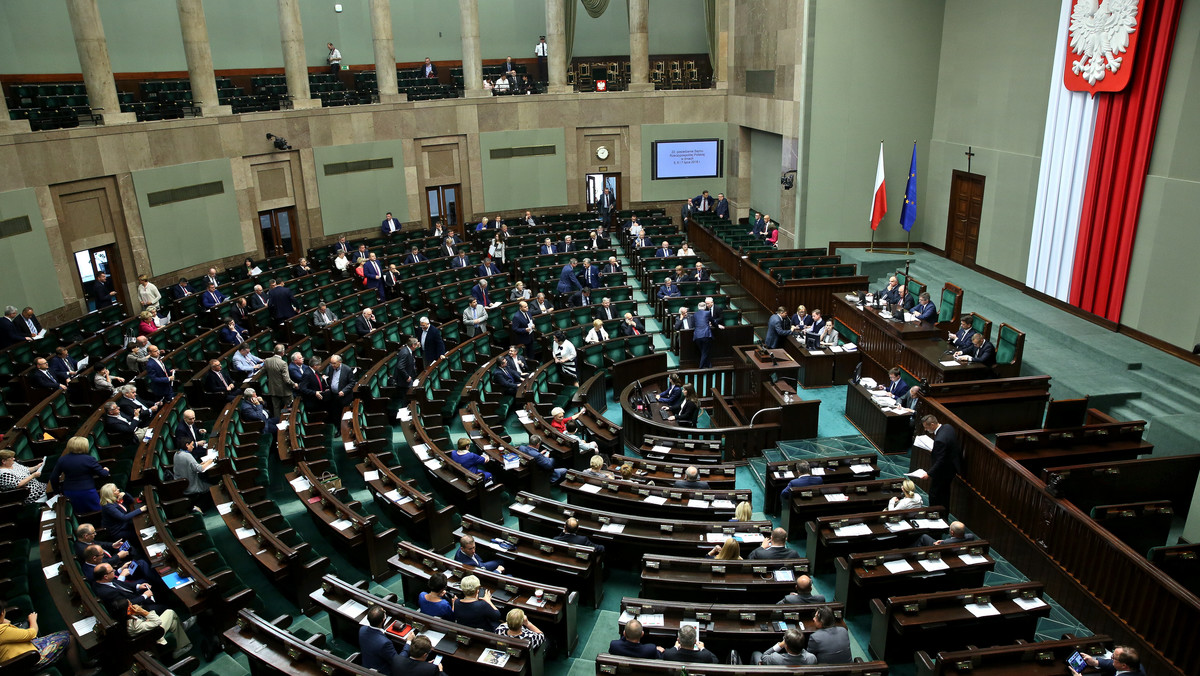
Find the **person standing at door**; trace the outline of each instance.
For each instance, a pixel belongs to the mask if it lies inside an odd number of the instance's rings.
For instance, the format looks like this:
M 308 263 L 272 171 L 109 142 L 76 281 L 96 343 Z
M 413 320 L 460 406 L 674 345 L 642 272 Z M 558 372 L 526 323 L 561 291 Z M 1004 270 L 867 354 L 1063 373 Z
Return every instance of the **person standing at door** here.
M 613 208 L 615 205 L 615 199 L 609 188 L 605 187 L 597 202 L 600 219 L 605 225 L 609 224 Z
M 93 284 L 93 294 L 95 301 L 96 309 L 100 309 L 115 304 L 116 293 L 113 289 L 104 272 L 100 272 L 97 276 Z

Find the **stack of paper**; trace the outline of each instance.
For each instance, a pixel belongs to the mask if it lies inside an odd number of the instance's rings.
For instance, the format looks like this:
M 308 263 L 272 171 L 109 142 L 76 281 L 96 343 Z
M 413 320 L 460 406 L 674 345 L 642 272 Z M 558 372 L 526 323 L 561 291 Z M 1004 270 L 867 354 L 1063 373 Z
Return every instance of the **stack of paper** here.
M 984 564 L 988 561 L 986 557 L 964 553 L 957 557 L 966 565 L 975 565 Z
M 948 523 L 943 519 L 930 520 L 928 519 L 913 519 L 918 528 L 925 529 L 948 529 Z
M 914 440 L 913 445 L 924 450 L 932 450 L 933 446 L 933 439 L 927 435 L 919 435 Z
M 822 476 L 826 475 L 826 468 L 822 467 L 814 467 L 810 469 L 810 474 L 814 476 Z
M 370 470 L 363 473 L 363 480 L 367 482 L 375 481 L 379 480 L 380 474 L 378 470 Z
M 312 485 L 306 477 L 302 476 L 291 481 L 290 484 L 296 493 L 300 493 L 311 489 Z
M 991 604 L 970 604 L 964 607 L 976 617 L 984 617 L 988 616 L 999 615 L 999 611 Z
M 509 506 L 510 511 L 515 511 L 524 513 L 528 513 L 533 511 L 535 507 L 531 504 L 521 503 L 515 503 Z
M 825 499 L 830 502 L 841 502 L 848 501 L 849 497 L 844 494 L 824 494 Z
M 429 459 L 423 463 L 428 469 L 435 471 L 439 470 L 442 466 L 441 462 L 435 459 Z
M 884 567 L 891 573 L 896 574 L 914 570 L 907 560 L 901 559 L 897 560 L 884 562 Z
M 330 525 L 334 528 L 338 530 L 346 530 L 353 527 L 353 522 L 347 519 L 340 519 L 333 521 Z
M 86 635 L 92 633 L 97 622 L 96 617 L 89 617 L 73 622 L 72 626 L 76 634 L 81 637 Z
M 250 528 L 238 528 L 236 531 L 236 535 L 239 540 L 255 538 L 257 534 L 255 530 Z
M 949 569 L 949 564 L 940 559 L 921 559 L 919 562 L 924 569 L 929 572 L 934 572 Z
M 156 558 L 166 552 L 166 545 L 161 543 L 154 543 L 146 547 L 146 553 L 151 559 Z
M 601 489 L 601 486 L 594 484 L 586 483 L 579 486 L 579 490 L 585 492 L 593 494 L 599 493 Z
M 860 464 L 856 465 L 851 465 L 850 469 L 854 474 L 868 473 L 872 472 L 874 468 L 868 464 Z
M 1031 598 L 1027 599 L 1018 597 L 1013 599 L 1013 602 L 1021 608 L 1025 610 L 1030 610 L 1042 607 L 1046 605 L 1046 602 L 1039 598 Z
M 721 499 L 723 500 L 716 500 L 712 501 L 711 506 L 716 509 L 733 509 L 736 507 L 732 501 Z
M 894 523 L 886 523 L 885 526 L 889 532 L 899 532 L 912 529 L 912 527 L 907 521 L 901 521 Z
M 600 530 L 605 533 L 619 534 L 623 532 L 626 524 L 619 524 L 609 523 L 603 525 Z
M 711 505 L 708 501 L 695 499 L 690 499 L 686 502 L 688 507 L 703 508 L 707 508 Z
M 219 504 L 216 506 L 218 510 L 219 514 L 223 516 L 228 514 L 232 511 L 233 507 L 233 502 L 227 502 L 225 503 Z
M 665 504 L 666 498 L 659 496 L 654 495 L 650 495 L 643 498 L 643 502 L 656 505 L 660 505 Z
M 368 610 L 367 606 L 366 606 L 355 599 L 349 599 L 337 608 L 338 612 L 349 617 L 357 618 Z
M 863 524 L 852 524 L 834 529 L 834 534 L 839 537 L 863 536 L 872 534 L 870 526 Z
M 945 367 L 953 367 L 959 365 L 959 362 L 954 360 L 947 360 L 943 361 L 940 361 L 940 364 Z

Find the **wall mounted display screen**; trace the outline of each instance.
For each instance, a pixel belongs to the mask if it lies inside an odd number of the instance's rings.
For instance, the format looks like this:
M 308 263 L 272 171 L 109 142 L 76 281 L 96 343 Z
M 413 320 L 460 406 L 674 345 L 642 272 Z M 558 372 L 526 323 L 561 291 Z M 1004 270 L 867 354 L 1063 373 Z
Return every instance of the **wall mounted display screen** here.
M 652 143 L 652 180 L 702 178 L 716 178 L 721 177 L 723 141 L 716 139 L 698 139 L 696 140 L 680 140 L 656 141 Z

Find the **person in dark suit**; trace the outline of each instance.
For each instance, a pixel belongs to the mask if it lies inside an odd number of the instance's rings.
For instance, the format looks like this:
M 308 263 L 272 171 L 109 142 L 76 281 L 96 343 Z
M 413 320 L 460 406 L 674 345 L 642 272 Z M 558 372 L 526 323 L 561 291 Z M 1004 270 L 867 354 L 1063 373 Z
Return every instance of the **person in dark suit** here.
M 596 305 L 592 315 L 593 319 L 598 319 L 602 321 L 617 319 L 617 313 L 616 308 L 612 306 L 611 298 L 604 297 L 599 305 Z
M 711 272 L 705 268 L 703 262 L 697 261 L 690 276 L 690 281 L 698 282 L 702 282 L 711 280 Z
M 339 413 L 349 402 L 352 396 L 355 384 L 353 369 L 349 366 L 343 363 L 340 355 L 335 354 L 330 356 L 329 363 L 324 374 L 324 380 L 328 383 L 331 396 L 330 409 Z
M 503 393 L 510 396 L 515 395 L 519 384 L 513 378 L 508 361 L 505 356 L 501 356 L 492 371 L 491 375 L 493 387 Z
M 136 387 L 132 385 L 127 385 L 120 388 L 122 396 L 117 398 L 116 405 L 122 415 L 134 422 L 135 426 L 144 426 L 148 424 L 160 406 L 158 403 L 148 406 L 137 398 Z
M 573 242 L 571 236 L 567 234 L 562 242 L 559 243 L 556 247 L 556 253 L 569 253 L 578 250 L 578 246 Z
M 694 466 L 688 466 L 684 472 L 684 476 L 682 480 L 677 480 L 673 483 L 673 487 L 677 488 L 692 489 L 710 489 L 710 483 L 699 479 L 699 470 Z
M 397 286 L 401 278 L 398 270 L 396 264 L 389 264 L 383 275 L 383 282 L 387 297 L 395 299 L 398 295 Z
M 110 439 L 122 445 L 132 445 L 138 441 L 136 437 L 136 419 L 124 415 L 113 402 L 105 402 L 104 407 L 104 413 L 102 421 L 106 433 Z
M 235 299 L 231 305 L 230 312 L 230 316 L 237 322 L 244 322 L 250 316 L 250 309 L 247 304 L 247 300 L 244 296 Z
M 617 260 L 615 256 L 611 256 L 606 264 L 602 267 L 602 274 L 613 274 L 621 272 L 622 270 L 621 264 Z
M 463 251 L 459 251 L 451 260 L 450 264 L 452 269 L 469 268 L 470 264 L 469 258 L 465 250 Z
M 949 524 L 948 531 L 948 536 L 939 540 L 934 540 L 929 534 L 924 534 L 919 538 L 913 546 L 918 547 L 925 547 L 933 545 L 952 544 L 959 544 L 975 540 L 975 535 L 968 533 L 964 523 L 960 521 L 956 521 Z
M 596 203 L 598 214 L 602 223 L 607 224 L 611 223 L 612 212 L 615 205 L 615 199 L 609 188 L 605 187 L 602 193 L 598 198 Z
M 816 657 L 804 649 L 805 640 L 803 632 L 797 628 L 790 628 L 783 634 L 783 640 L 774 644 L 765 652 L 754 651 L 751 655 L 751 664 L 758 664 L 776 666 L 796 666 L 811 665 L 816 663 Z
M 634 240 L 632 245 L 634 249 L 642 249 L 651 247 L 652 243 L 642 234 L 637 236 Z
M 202 297 L 202 304 L 206 309 L 211 310 L 227 300 L 225 296 L 218 291 L 215 285 L 210 283 L 207 288 Z
M 644 324 L 641 319 L 628 312 L 626 312 L 619 327 L 620 332 L 622 336 L 632 336 L 645 334 L 646 330 Z
M 482 277 L 486 277 L 500 274 L 500 270 L 494 263 L 491 255 L 485 255 L 483 261 L 480 266 L 477 267 L 478 276 Z
M 951 485 L 954 477 L 962 471 L 962 449 L 955 429 L 948 425 L 940 424 L 934 415 L 926 415 L 922 419 L 923 430 L 933 438 L 932 465 L 928 471 L 930 479 L 929 506 L 949 507 L 949 502 Z
M 729 204 L 723 193 L 718 193 L 717 200 L 714 206 L 714 212 L 719 218 L 727 220 L 729 219 Z
M 780 493 L 780 501 L 785 510 L 790 502 L 792 488 L 823 484 L 823 477 L 811 475 L 811 469 L 808 461 L 800 461 L 797 466 L 797 476 L 790 481 Z
M 518 311 L 511 317 L 512 335 L 512 344 L 523 346 L 527 355 L 532 359 L 534 347 L 534 335 L 535 329 L 528 302 L 520 301 Z
M 558 293 L 566 295 L 572 294 L 579 291 L 583 288 L 574 272 L 574 266 L 578 263 L 573 257 L 562 269 L 556 289 Z
M 542 244 L 538 249 L 538 255 L 550 255 L 556 253 L 556 248 L 550 238 L 545 238 Z
M 207 448 L 206 430 L 196 425 L 196 416 L 193 410 L 189 409 L 184 411 L 175 431 L 175 442 L 177 448 L 186 448 L 202 458 Z
M 419 247 L 413 246 L 410 251 L 410 253 L 405 256 L 402 263 L 406 265 L 422 262 L 429 259 L 421 253 Z
M 878 299 L 891 303 L 898 303 L 900 299 L 900 293 L 898 281 L 895 276 L 891 276 L 886 286 L 875 294 Z
M 460 548 L 455 552 L 454 559 L 460 563 L 471 566 L 484 568 L 489 571 L 503 573 L 505 568 L 497 561 L 486 562 L 476 553 L 476 544 L 473 537 L 469 535 L 465 535 L 460 538 Z
M 359 627 L 358 639 L 362 664 L 366 668 L 375 670 L 383 674 L 391 674 L 393 660 L 397 655 L 393 641 L 384 633 L 384 623 L 386 619 L 386 614 L 382 606 L 376 604 L 369 608 L 366 615 L 366 624 Z
M 783 306 L 779 306 L 768 322 L 766 333 L 763 340 L 763 344 L 770 349 L 774 349 L 784 346 L 786 339 L 798 328 L 792 326 L 787 316 L 787 311 Z
M 776 604 L 779 605 L 800 605 L 825 603 L 827 598 L 823 595 L 813 593 L 812 580 L 808 575 L 801 575 L 796 578 L 795 585 L 795 591 L 787 595 Z
M 969 361 L 982 364 L 989 367 L 993 367 L 996 362 L 996 351 L 994 345 L 985 339 L 982 334 L 977 333 L 972 336 L 972 344 L 967 348 L 961 351 L 955 353 L 955 357 L 964 361 Z M 970 359 L 961 359 L 965 357 Z
M 960 319 L 960 327 L 957 333 L 948 333 L 948 339 L 951 344 L 951 349 L 957 352 L 962 352 L 972 345 L 972 338 L 976 332 L 973 327 L 973 323 L 971 317 L 964 317 Z
M 375 254 L 371 253 L 368 257 L 367 261 L 362 264 L 363 275 L 367 282 L 367 287 L 372 288 L 376 290 L 379 301 L 385 300 L 385 291 L 383 281 L 383 268 L 376 259 Z
M 490 300 L 488 293 L 488 281 L 485 279 L 481 279 L 470 289 L 470 294 L 479 304 L 485 308 L 489 306 Z
M 807 650 L 816 657 L 817 664 L 843 664 L 851 662 L 852 658 L 849 635 L 847 628 L 839 624 L 832 610 L 825 606 L 817 609 L 813 622 L 817 629 L 809 637 Z
M 50 371 L 58 382 L 62 384 L 68 384 L 78 373 L 79 369 L 78 362 L 75 358 L 71 357 L 67 348 L 63 346 L 55 348 L 55 356 L 51 358 L 48 365 Z
M 447 237 L 439 248 L 438 253 L 438 257 L 455 257 L 456 253 L 452 238 Z
M 298 314 L 294 306 L 294 295 L 291 289 L 273 278 L 270 282 L 267 305 L 268 311 L 274 321 L 280 322 L 295 316 Z
M 100 272 L 93 283 L 92 291 L 95 303 L 96 309 L 107 307 L 116 303 L 116 293 L 113 289 L 111 283 L 108 279 L 106 273 Z
M 664 650 L 661 655 L 661 660 L 668 661 L 691 663 L 704 663 L 715 664 L 719 661 L 712 652 L 705 649 L 703 644 L 697 640 L 696 626 L 691 625 L 685 625 L 680 627 L 675 645 Z
M 175 369 L 168 370 L 161 358 L 161 354 L 157 346 L 152 345 L 148 347 L 149 357 L 146 363 L 146 374 L 150 384 L 151 393 L 157 397 L 159 401 L 168 401 L 174 398 L 173 381 Z
M 297 389 L 307 406 L 316 409 L 326 408 L 330 400 L 329 388 L 327 382 L 319 371 L 320 365 L 320 358 L 314 356 L 306 365 L 302 354 L 296 352 L 288 366 L 288 374 L 292 381 L 297 384 Z
M 912 295 L 908 293 L 908 289 L 905 285 L 901 285 L 897 288 L 895 304 L 899 305 L 906 313 L 915 307 L 916 302 Z
M 929 293 L 924 292 L 919 295 L 919 301 L 912 311 L 914 316 L 914 322 L 918 323 L 923 322 L 937 323 L 937 308 L 931 301 Z
M 393 380 L 401 393 L 401 400 L 406 402 L 408 390 L 417 374 L 415 363 L 415 350 L 419 348 L 419 342 L 414 336 L 406 339 L 405 344 L 398 352 L 396 363 L 393 373 Z
M 781 527 L 773 529 L 769 538 L 764 538 L 763 545 L 753 550 L 746 558 L 751 559 L 791 559 L 798 558 L 798 553 L 786 547 L 787 539 L 787 531 Z
M 427 367 L 439 359 L 445 351 L 445 346 L 440 331 L 437 327 L 430 324 L 428 317 L 421 317 L 419 321 L 420 331 L 418 336 L 421 347 L 424 364 Z
M 262 286 L 260 285 L 255 285 L 251 293 L 248 297 L 248 304 L 251 311 L 256 310 L 267 306 L 267 297 Z
M 442 241 L 446 236 L 446 230 L 442 221 L 439 219 L 434 224 L 430 232 L 430 236 Z
M 706 213 L 712 210 L 713 206 L 713 201 L 708 191 L 704 190 L 701 194 L 695 197 L 691 200 L 692 208 L 694 212 Z
M 713 331 L 714 325 L 713 318 L 705 303 L 700 303 L 694 315 L 695 327 L 692 335 L 692 339 L 699 352 L 699 368 L 704 369 L 711 368 L 711 363 L 709 355 L 712 342 L 714 338 Z
M 15 323 L 18 319 L 19 314 L 17 310 L 14 306 L 7 306 L 5 310 L 4 316 L 0 321 L 0 347 L 7 347 L 14 344 L 32 340 L 32 336 L 24 326 L 19 326 Z
M 679 288 L 674 282 L 673 278 L 667 277 L 657 291 L 657 296 L 660 300 L 670 297 L 676 297 L 681 295 Z
M 641 642 L 644 632 L 641 622 L 636 619 L 631 619 L 626 623 L 622 637 L 611 641 L 608 652 L 614 655 L 637 658 L 654 659 L 661 659 L 662 649 L 652 644 Z
M 656 257 L 670 257 L 674 255 L 674 253 L 671 249 L 668 241 L 663 241 L 660 248 L 656 249 L 654 255 Z
M 906 394 L 909 389 L 909 385 L 901 376 L 901 370 L 897 367 L 893 367 L 888 372 L 889 384 L 883 389 L 898 400 L 898 399 Z
M 685 200 L 681 208 L 680 214 L 681 218 L 680 223 L 681 227 L 686 224 L 692 213 L 692 202 L 689 200 Z
M 313 269 L 309 264 L 306 258 L 301 257 L 296 265 L 292 266 L 292 276 L 294 279 L 302 277 L 313 273 Z
M 180 277 L 177 284 L 170 287 L 171 294 L 174 300 L 178 300 L 194 294 L 194 290 L 188 282 L 186 278 Z
M 392 213 L 388 212 L 383 220 L 381 224 L 381 234 L 386 237 L 394 234 L 400 230 L 401 225 L 397 220 L 393 218 Z
M 28 381 L 29 387 L 66 390 L 66 384 L 60 381 L 50 369 L 46 360 L 40 357 L 35 360 L 35 368 L 30 374 Z
M 108 533 L 111 538 L 122 539 L 134 543 L 140 542 L 134 523 L 134 518 L 145 511 L 145 507 L 141 506 L 131 509 L 125 505 L 126 494 L 113 484 L 109 483 L 102 486 L 100 491 L 101 515 L 101 525 Z
M 436 65 L 431 61 L 429 57 L 426 57 L 423 65 L 421 68 L 422 76 L 428 79 L 438 79 L 438 71 Z
M 548 299 L 546 298 L 544 293 L 539 292 L 535 297 L 530 307 L 533 314 L 541 314 L 554 311 L 554 307 Z
M 676 406 L 682 396 L 682 377 L 677 373 L 672 373 L 668 378 L 667 384 L 665 389 L 657 394 L 656 398 L 658 402 L 668 409 Z
M 219 339 L 221 343 L 236 346 L 248 341 L 250 336 L 249 331 L 238 325 L 234 319 L 229 319 L 219 333 Z
M 1085 653 L 1081 653 L 1087 666 L 1097 669 L 1102 676 L 1118 676 L 1123 674 L 1138 675 L 1144 676 L 1145 672 L 1136 649 L 1130 646 L 1114 646 L 1111 658 L 1099 658 Z M 1074 676 L 1079 676 L 1079 673 L 1068 667 Z
M 367 336 L 378 327 L 373 312 L 372 308 L 365 308 L 359 316 L 355 320 L 355 331 L 356 335 L 363 337 Z
M 668 416 L 666 420 L 674 421 L 681 427 L 695 428 L 699 412 L 699 403 L 698 398 L 690 386 L 685 385 L 683 392 L 683 396 L 677 407 L 671 409 L 673 415 Z
M 564 523 L 563 532 L 553 537 L 556 540 L 569 543 L 575 545 L 592 547 L 598 556 L 603 556 L 605 549 L 603 545 L 599 545 L 593 542 L 585 535 L 578 532 L 579 528 L 579 523 L 577 519 L 573 517 L 569 517 Z
M 105 563 L 101 563 L 95 567 L 93 572 L 94 578 L 93 588 L 98 599 L 106 604 L 119 600 L 126 600 L 136 603 L 144 609 L 158 613 L 162 613 L 168 610 L 167 606 L 153 599 L 153 592 L 150 584 L 144 582 L 136 585 L 118 580 L 112 565 Z
M 411 639 L 405 646 L 400 653 L 391 660 L 390 676 L 436 676 L 441 673 L 441 665 L 434 665 L 429 661 L 432 657 L 432 643 L 427 636 L 421 635 L 411 638 L 417 632 L 413 631 L 409 635 Z
M 590 259 L 584 259 L 581 274 L 581 283 L 583 287 L 595 289 L 602 287 L 599 268 L 591 263 Z
M 336 257 L 339 252 L 344 252 L 348 258 L 353 250 L 347 241 L 347 240 L 345 235 L 340 235 L 331 252 L 332 257 Z

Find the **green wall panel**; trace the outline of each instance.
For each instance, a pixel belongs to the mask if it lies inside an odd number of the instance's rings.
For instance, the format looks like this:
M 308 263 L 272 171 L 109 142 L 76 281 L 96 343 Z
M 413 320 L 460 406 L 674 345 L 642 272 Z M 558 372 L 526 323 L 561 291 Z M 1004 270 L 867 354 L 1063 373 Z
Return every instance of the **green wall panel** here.
M 65 2 L 48 2 L 44 0 L 3 0 L 0 4 L 0 70 L 6 73 L 79 73 L 81 69 L 74 43 Z
M 540 36 L 546 33 L 545 14 L 545 0 L 489 0 L 479 3 L 480 40 L 481 59 L 503 59 L 510 56 L 516 59 L 534 58 L 534 47 Z
M 0 278 L 0 297 L 5 305 L 12 305 L 20 309 L 27 305 L 34 308 L 38 314 L 62 307 L 63 301 L 57 277 L 56 265 L 52 256 L 34 188 L 0 193 L 0 220 L 28 216 L 31 227 L 30 232 L 0 239 L 0 268 L 6 272 Z
M 782 161 L 782 137 L 777 134 L 751 129 L 750 141 L 751 165 L 750 202 L 748 207 L 769 215 L 778 223 L 782 217 L 780 213 Z
M 807 201 L 804 210 L 804 246 L 818 246 L 833 240 L 868 240 L 871 235 L 869 214 L 880 140 L 885 140 L 885 164 L 889 210 L 875 237 L 880 240 L 904 240 L 905 233 L 898 223 L 914 140 L 918 141 L 918 180 L 929 181 L 927 170 L 937 88 L 937 74 L 942 28 L 942 2 L 895 2 L 888 0 L 862 0 L 853 3 L 819 0 L 816 9 L 808 157 L 806 161 Z M 913 240 L 924 239 L 928 209 L 938 211 L 943 207 L 919 203 Z
M 489 212 L 567 205 L 566 184 L 565 132 L 562 128 L 479 133 L 479 137 L 484 198 L 484 212 Z M 555 147 L 555 154 L 501 159 L 491 159 L 492 149 L 550 145 Z M 464 210 L 464 218 L 473 215 Z
M 651 55 L 700 54 L 707 54 L 708 49 L 703 0 L 657 0 L 649 3 L 649 49 Z M 624 53 L 629 53 L 627 44 Z M 610 6 L 620 4 L 613 1 Z
M 407 190 L 404 169 L 403 141 L 397 140 L 313 148 L 324 233 L 328 235 L 377 226 L 389 211 L 404 221 L 408 213 Z M 388 169 L 375 169 L 328 176 L 324 173 L 326 164 L 391 157 L 394 165 Z
M 722 123 L 700 123 L 696 124 L 683 124 L 641 125 L 642 148 L 641 155 L 643 159 L 642 176 L 642 200 L 647 201 L 669 201 L 689 199 L 707 190 L 713 195 L 728 192 L 726 182 L 729 175 L 730 153 L 728 138 L 729 125 Z M 652 180 L 651 158 L 653 141 L 688 139 L 704 139 L 717 138 L 725 141 L 722 160 L 723 169 L 721 178 Z
M 132 176 L 153 275 L 159 275 L 244 252 L 243 242 L 230 161 L 221 159 L 132 172 Z M 217 195 L 149 207 L 148 193 L 215 181 L 223 182 L 224 192 Z

